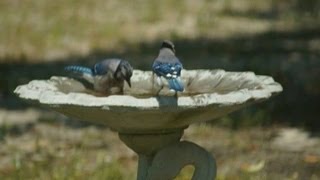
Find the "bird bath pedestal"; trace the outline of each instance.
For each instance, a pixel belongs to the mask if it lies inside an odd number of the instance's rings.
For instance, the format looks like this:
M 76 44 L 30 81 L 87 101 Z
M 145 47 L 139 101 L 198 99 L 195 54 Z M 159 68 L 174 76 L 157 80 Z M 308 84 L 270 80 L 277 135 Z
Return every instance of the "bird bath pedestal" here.
M 282 87 L 270 77 L 256 75 L 251 72 L 226 72 L 222 70 L 190 70 L 182 72 L 182 80 L 186 86 L 185 91 L 177 96 L 167 89 L 163 89 L 158 95 L 155 94 L 159 89 L 151 72 L 135 70 L 131 79 L 132 87 L 124 87 L 124 95 L 114 95 L 107 97 L 97 97 L 88 93 L 84 86 L 79 81 L 64 77 L 53 77 L 48 80 L 34 80 L 25 85 L 18 86 L 14 92 L 21 98 L 34 101 L 70 117 L 106 125 L 118 133 L 120 138 L 125 144 L 139 155 L 137 180 L 173 179 L 185 165 L 193 165 L 195 169 L 192 179 L 197 180 L 210 180 L 216 177 L 216 166 L 214 158 L 209 153 L 199 146 L 191 142 L 180 140 L 184 130 L 192 123 L 202 122 L 221 117 L 246 105 L 270 98 L 273 95 L 282 91 Z

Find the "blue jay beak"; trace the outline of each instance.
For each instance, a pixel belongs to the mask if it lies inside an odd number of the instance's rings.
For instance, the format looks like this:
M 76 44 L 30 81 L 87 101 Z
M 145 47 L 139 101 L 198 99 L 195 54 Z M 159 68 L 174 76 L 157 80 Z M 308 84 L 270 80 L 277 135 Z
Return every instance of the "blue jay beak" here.
M 127 78 L 126 81 L 128 84 L 131 89 L 131 82 L 130 78 Z

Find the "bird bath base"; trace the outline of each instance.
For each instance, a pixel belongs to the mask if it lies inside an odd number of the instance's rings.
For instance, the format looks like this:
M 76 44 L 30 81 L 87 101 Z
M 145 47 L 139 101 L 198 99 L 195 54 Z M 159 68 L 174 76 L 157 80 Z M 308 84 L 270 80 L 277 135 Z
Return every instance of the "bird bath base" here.
M 155 79 L 151 72 L 135 70 L 131 79 L 132 88 L 124 86 L 124 95 L 114 95 L 106 97 L 98 97 L 85 93 L 86 89 L 80 82 L 64 77 L 53 77 L 49 80 L 35 80 L 16 88 L 15 92 L 21 98 L 39 103 L 70 117 L 106 125 L 115 131 L 119 133 L 119 137 L 125 144 L 139 155 L 138 180 L 160 180 L 173 179 L 184 166 L 191 164 L 195 169 L 192 180 L 213 180 L 216 174 L 216 167 L 214 158 L 205 150 L 192 142 L 180 141 L 183 132 L 190 124 L 202 122 L 218 118 L 253 103 L 265 100 L 282 91 L 282 87 L 270 77 L 256 75 L 251 72 L 226 72 L 222 70 L 196 70 L 182 71 L 182 80 L 186 87 L 184 92 L 174 96 L 168 89 L 164 89 L 159 95 L 154 94 L 161 88 L 154 83 Z
M 215 178 L 216 172 L 216 167 L 214 158 L 205 150 L 199 146 L 191 142 L 185 141 L 180 141 L 180 139 L 183 134 L 183 129 L 179 129 L 168 133 L 146 134 L 127 134 L 119 133 L 120 139 L 129 147 L 137 153 L 139 157 L 138 166 L 138 171 L 137 180 L 170 180 L 177 176 L 182 168 L 187 165 L 192 165 L 196 168 L 192 178 L 194 180 L 211 180 Z

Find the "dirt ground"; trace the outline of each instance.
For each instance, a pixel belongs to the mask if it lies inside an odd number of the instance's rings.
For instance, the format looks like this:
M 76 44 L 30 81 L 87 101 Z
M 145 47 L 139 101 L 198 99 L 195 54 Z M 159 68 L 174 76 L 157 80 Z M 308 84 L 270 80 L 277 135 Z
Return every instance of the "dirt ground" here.
M 17 111 L 0 110 L 1 133 L 0 160 L 0 178 L 5 179 L 89 179 L 135 179 L 137 164 L 137 156 L 119 140 L 118 135 L 105 127 L 84 124 L 80 124 L 76 121 L 70 121 L 65 117 L 55 113 L 33 109 Z M 194 142 L 205 148 L 217 159 L 218 173 L 217 179 L 310 179 L 315 180 L 320 178 L 320 139 L 312 136 L 300 129 L 284 127 L 255 127 L 238 130 L 231 130 L 227 128 L 213 126 L 209 124 L 197 124 L 186 129 L 183 139 Z M 176 179 L 190 179 L 193 171 L 193 167 L 185 167 Z

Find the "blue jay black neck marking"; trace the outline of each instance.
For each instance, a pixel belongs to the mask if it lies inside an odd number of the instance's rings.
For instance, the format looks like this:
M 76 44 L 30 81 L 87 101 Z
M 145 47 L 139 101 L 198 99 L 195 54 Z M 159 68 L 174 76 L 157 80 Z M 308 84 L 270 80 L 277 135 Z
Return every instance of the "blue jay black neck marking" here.
M 174 44 L 170 41 L 166 40 L 164 41 L 163 42 L 161 46 L 161 50 L 163 48 L 167 48 L 171 50 L 173 52 L 175 52 Z

